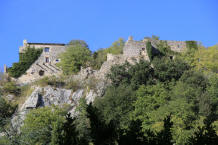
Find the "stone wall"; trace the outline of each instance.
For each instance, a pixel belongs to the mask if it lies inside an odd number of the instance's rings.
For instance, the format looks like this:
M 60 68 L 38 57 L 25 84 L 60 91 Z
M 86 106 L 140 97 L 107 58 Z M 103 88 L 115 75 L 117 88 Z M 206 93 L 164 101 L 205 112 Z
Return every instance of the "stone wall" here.
M 21 83 L 28 83 L 36 80 L 41 78 L 45 76 L 58 75 L 62 72 L 59 68 L 57 68 L 56 64 L 60 61 L 59 56 L 62 53 L 66 50 L 66 46 L 61 45 L 57 45 L 53 44 L 54 45 L 44 44 L 33 44 L 25 43 L 27 41 L 24 41 L 24 45 L 25 46 L 20 47 L 20 53 L 24 52 L 24 50 L 28 47 L 34 48 L 38 49 L 42 47 L 43 51 L 41 55 L 32 65 L 26 72 L 26 73 L 19 78 L 18 77 L 18 82 Z M 46 51 L 45 48 L 50 49 Z
M 123 53 L 125 57 L 137 57 L 144 56 L 145 59 L 148 60 L 147 52 L 146 47 L 146 42 L 148 41 L 152 42 L 151 43 L 154 48 L 157 48 L 157 44 L 160 43 L 160 40 L 156 40 L 149 38 L 145 39 L 141 41 L 136 41 L 131 37 L 130 36 L 127 42 L 126 42 L 124 47 L 123 49 Z M 186 46 L 186 42 L 184 41 L 170 41 L 166 40 L 167 44 L 170 46 L 171 50 L 177 52 L 181 52 L 185 50 Z
M 167 40 L 167 42 L 166 40 L 167 44 L 172 48 L 170 49 L 176 52 L 181 52 L 185 50 L 186 46 L 186 42 L 184 41 L 173 41 Z

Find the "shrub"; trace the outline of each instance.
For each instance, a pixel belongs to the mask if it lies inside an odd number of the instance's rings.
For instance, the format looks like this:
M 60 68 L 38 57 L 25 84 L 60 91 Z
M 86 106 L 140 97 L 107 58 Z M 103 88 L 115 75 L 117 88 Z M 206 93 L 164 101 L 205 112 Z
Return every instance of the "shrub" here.
M 49 77 L 47 76 L 35 82 L 35 84 L 40 85 L 38 86 L 44 87 L 49 85 L 55 87 L 64 87 L 65 85 L 65 83 L 62 78 L 58 78 L 55 76 L 51 76 Z
M 4 98 L 0 97 L 0 133 L 4 127 L 10 120 L 10 119 L 15 111 L 16 107 L 17 106 L 14 106 L 8 103 Z
M 20 59 L 18 63 L 15 63 L 11 66 L 13 67 L 8 68 L 8 72 L 11 77 L 17 78 L 24 74 L 29 68 L 38 58 L 41 54 L 42 53 L 42 49 L 28 48 L 27 48 L 24 53 L 20 53 L 19 56 L 20 54 Z
M 189 52 L 189 50 L 197 50 L 198 49 L 198 45 L 196 41 L 186 41 L 186 46 Z
M 20 95 L 21 91 L 19 87 L 14 83 L 16 82 L 11 81 L 13 82 L 8 82 L 3 85 L 3 89 L 4 93 L 8 94 L 9 93 L 13 94 L 17 96 Z

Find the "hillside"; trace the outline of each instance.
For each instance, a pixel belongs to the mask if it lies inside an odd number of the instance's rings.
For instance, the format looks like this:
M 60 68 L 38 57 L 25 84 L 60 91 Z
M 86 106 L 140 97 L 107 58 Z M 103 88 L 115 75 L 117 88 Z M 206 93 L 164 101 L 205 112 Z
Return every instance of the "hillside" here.
M 7 70 L 7 74 L 1 74 L 0 81 L 0 144 L 24 145 L 22 144 L 81 145 L 91 144 L 96 145 L 129 145 L 192 144 L 206 144 L 215 145 L 218 141 L 218 45 L 206 48 L 195 41 L 165 41 L 153 36 L 152 38 L 147 38 L 140 41 L 135 41 L 131 36 L 125 43 L 122 38 L 113 43 L 109 48 L 101 49 L 92 53 L 85 41 L 75 40 L 70 41 L 66 46 L 61 43 L 61 51 L 53 53 L 52 48 L 56 49 L 57 44 L 53 44 L 49 51 L 47 46 L 43 49 L 41 43 L 39 48 L 34 48 L 28 47 L 27 50 L 23 50 L 20 61 Z M 59 71 L 51 71 L 52 66 Z M 44 73 L 40 75 L 42 68 Z

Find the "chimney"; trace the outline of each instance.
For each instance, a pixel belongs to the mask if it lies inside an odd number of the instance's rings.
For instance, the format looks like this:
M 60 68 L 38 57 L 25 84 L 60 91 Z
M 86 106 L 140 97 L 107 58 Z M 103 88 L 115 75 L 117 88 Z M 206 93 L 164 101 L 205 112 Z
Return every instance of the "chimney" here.
M 7 67 L 4 63 L 4 74 L 7 74 Z

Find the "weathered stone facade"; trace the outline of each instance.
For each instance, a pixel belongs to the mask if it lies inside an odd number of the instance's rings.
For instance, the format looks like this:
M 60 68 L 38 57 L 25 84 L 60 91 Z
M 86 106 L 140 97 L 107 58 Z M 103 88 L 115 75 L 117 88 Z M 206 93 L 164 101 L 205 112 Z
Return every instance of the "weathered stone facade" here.
M 26 74 L 22 75 L 18 80 L 19 83 L 27 83 L 32 82 L 45 76 L 58 75 L 63 72 L 58 68 L 56 66 L 56 62 L 57 64 L 60 60 L 61 61 L 58 57 L 60 54 L 66 50 L 66 45 L 64 44 L 50 43 L 28 43 L 26 39 L 23 42 L 23 46 L 20 47 L 19 50 L 20 53 L 23 53 L 26 48 L 29 47 L 39 49 L 43 48 L 43 51 L 41 55 L 38 59 L 26 72 Z M 123 54 L 117 55 L 108 54 L 107 57 L 107 61 L 103 63 L 103 64 L 100 70 L 96 71 L 91 69 L 91 68 L 86 69 L 88 68 L 81 69 L 81 71 L 78 75 L 79 77 L 84 76 L 84 77 L 88 77 L 88 75 L 94 76 L 97 78 L 104 78 L 106 73 L 110 71 L 111 66 L 117 64 L 121 64 L 127 61 L 131 63 L 133 63 L 138 60 L 142 58 L 149 61 L 149 58 L 147 52 L 146 46 L 146 42 L 150 41 L 153 47 L 157 49 L 157 45 L 161 42 L 158 40 L 150 38 L 145 38 L 144 40 L 140 41 L 136 41 L 130 36 L 126 42 L 124 47 L 123 50 Z M 171 50 L 172 50 L 176 52 L 181 52 L 185 50 L 186 46 L 186 42 L 184 41 L 170 41 L 166 41 Z M 85 75 L 80 75 L 83 74 L 87 74 L 87 76 Z
M 47 43 L 28 43 L 25 39 L 23 42 L 23 46 L 20 47 L 19 52 L 22 53 L 23 53 L 25 49 L 29 47 L 32 48 L 39 49 L 43 49 L 43 51 L 41 55 L 32 65 L 26 72 L 25 74 L 21 76 L 18 80 L 19 83 L 26 83 L 34 81 L 42 77 L 46 76 L 57 75 L 61 73 L 61 70 L 55 66 L 60 61 L 59 57 L 60 53 L 64 52 L 66 50 L 66 46 L 65 44 Z
M 149 41 L 150 41 L 153 47 L 156 48 L 158 43 L 160 42 L 160 40 L 156 40 L 147 38 L 141 41 L 136 41 L 131 37 L 129 37 L 129 38 L 125 44 L 124 49 L 123 47 L 123 52 L 124 56 L 129 57 L 134 57 L 145 56 L 143 57 L 147 60 L 149 60 L 148 55 L 147 57 L 146 42 Z M 181 52 L 185 50 L 186 46 L 186 42 L 184 41 L 172 41 L 166 40 L 168 46 L 170 46 L 171 50 L 177 52 Z

